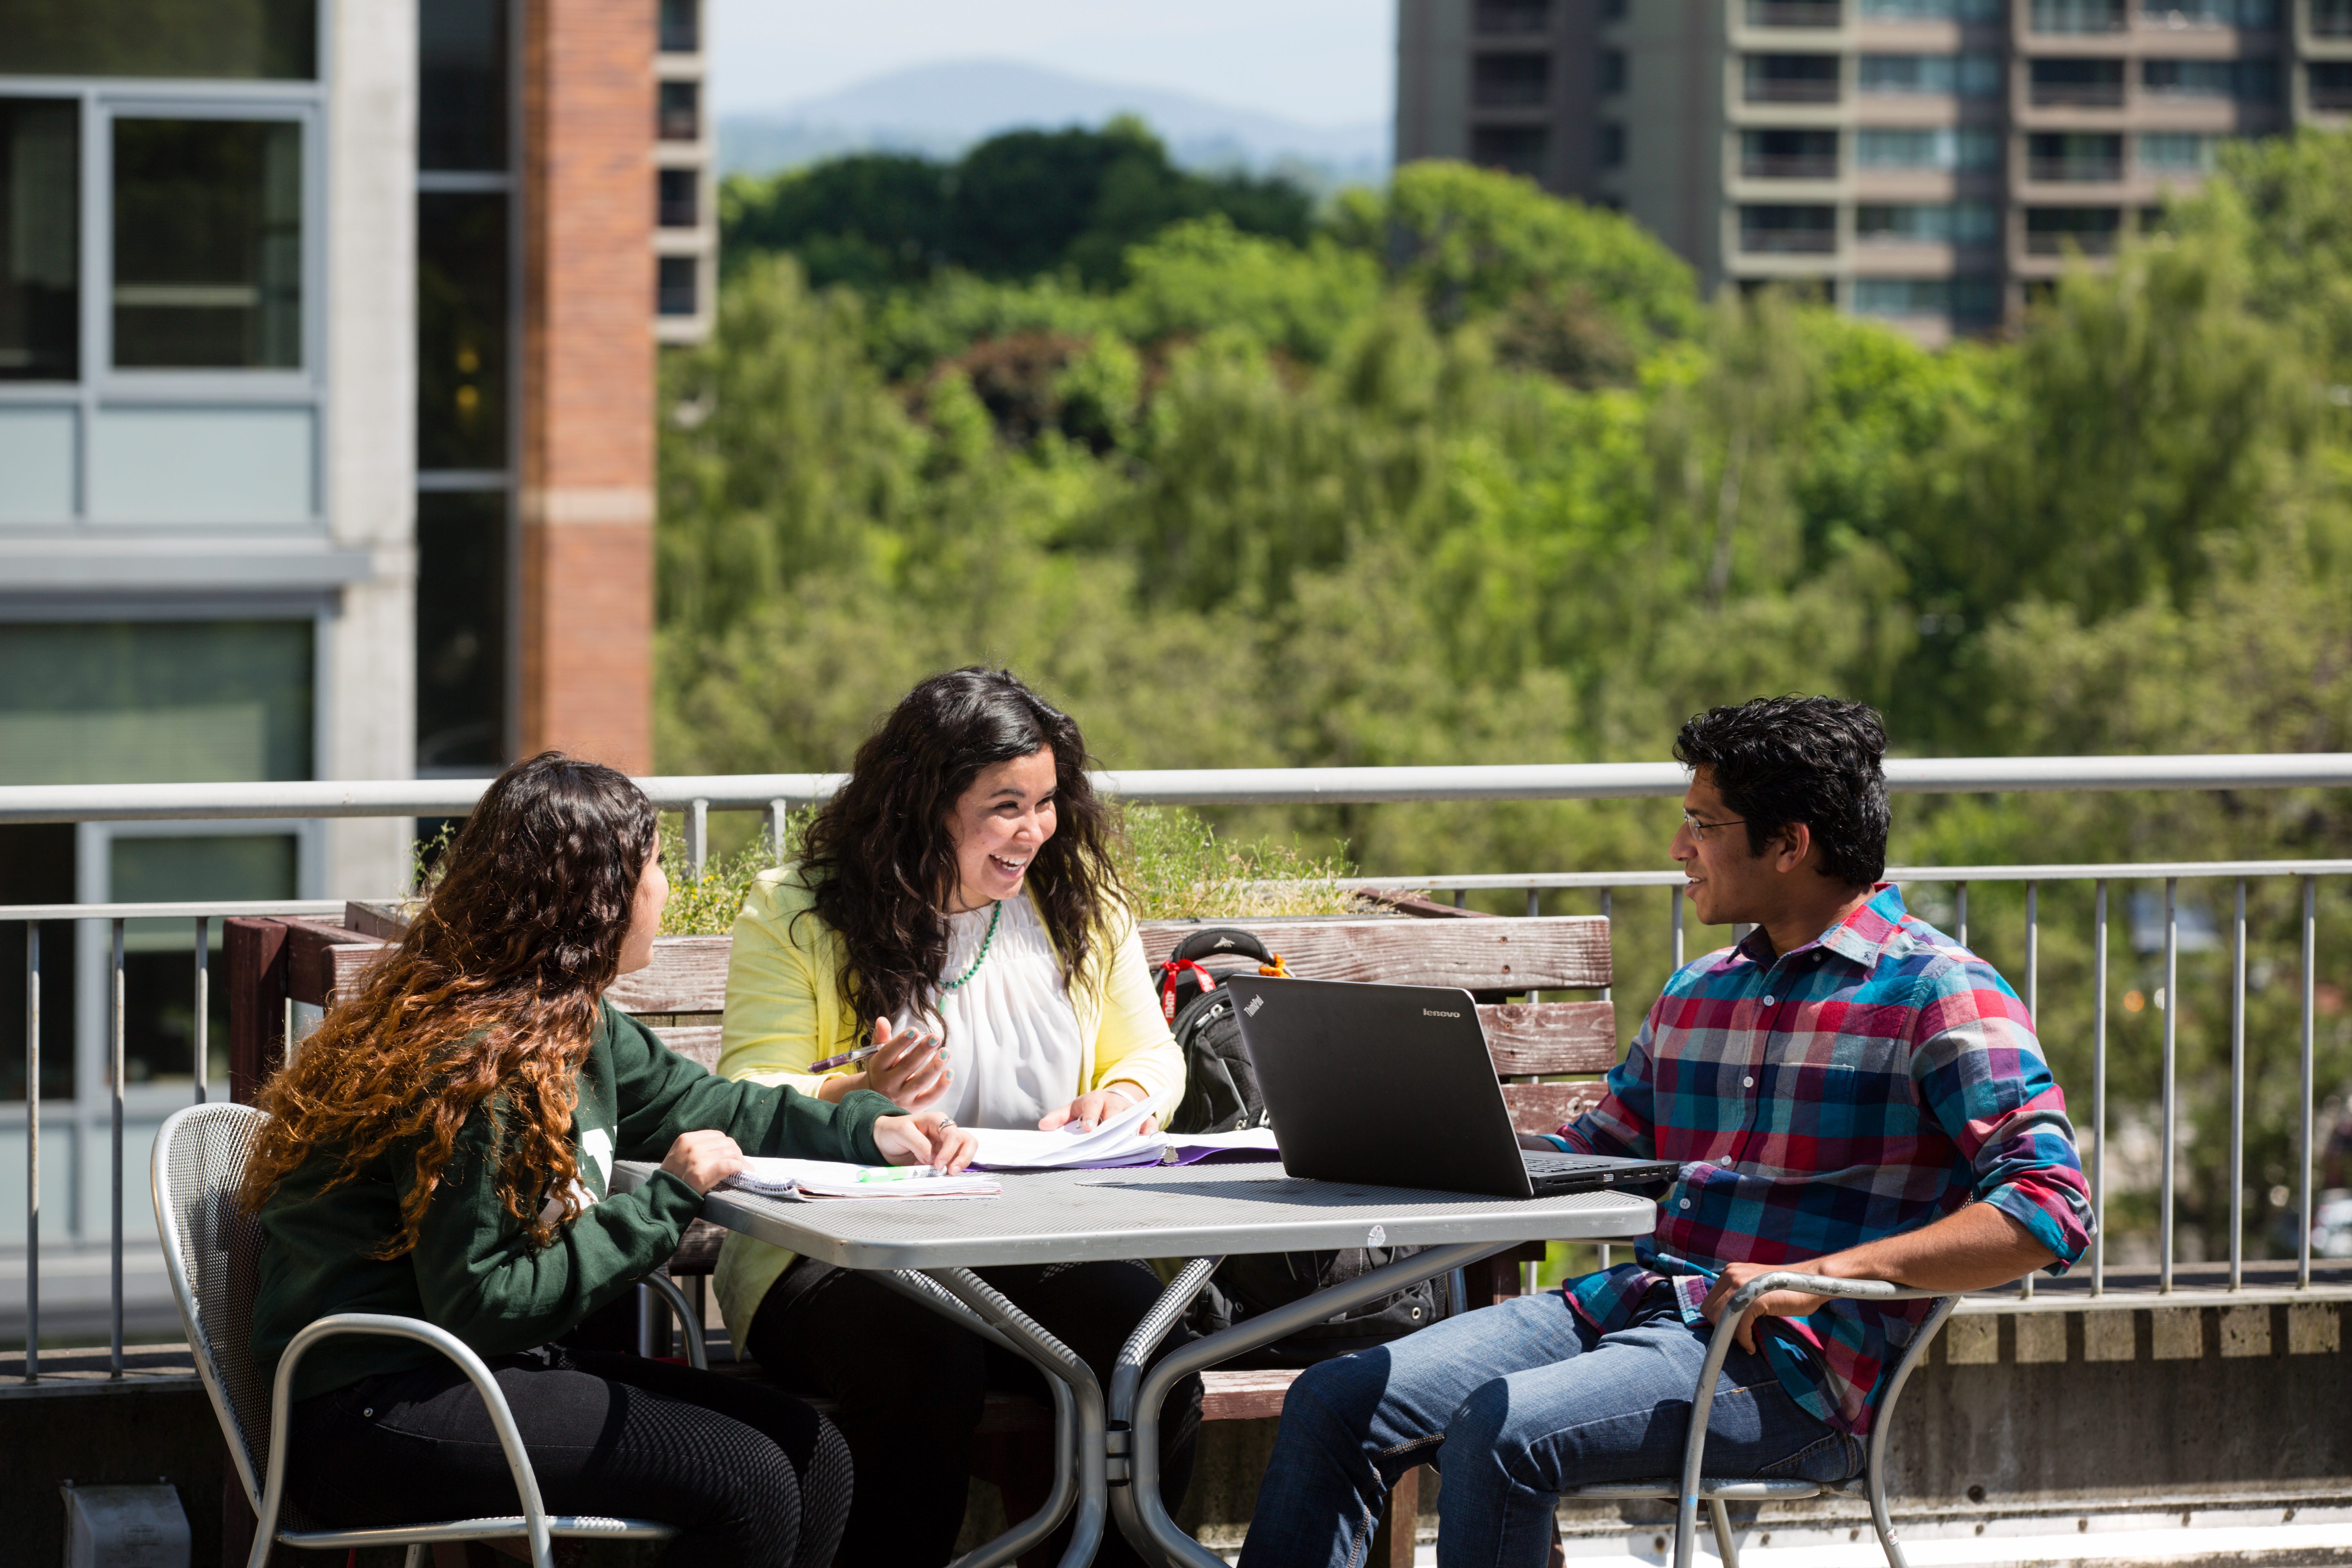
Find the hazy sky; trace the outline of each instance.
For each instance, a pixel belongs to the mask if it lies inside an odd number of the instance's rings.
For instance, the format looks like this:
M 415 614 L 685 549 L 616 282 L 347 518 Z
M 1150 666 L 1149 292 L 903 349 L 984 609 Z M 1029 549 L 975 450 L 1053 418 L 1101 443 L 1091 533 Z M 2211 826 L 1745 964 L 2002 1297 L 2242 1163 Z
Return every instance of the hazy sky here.
M 772 109 L 898 68 L 961 58 L 1010 59 L 1102 79 L 1165 88 L 1319 125 L 1387 119 L 1391 111 L 1393 79 L 1394 0 L 710 0 L 712 94 L 720 110 Z

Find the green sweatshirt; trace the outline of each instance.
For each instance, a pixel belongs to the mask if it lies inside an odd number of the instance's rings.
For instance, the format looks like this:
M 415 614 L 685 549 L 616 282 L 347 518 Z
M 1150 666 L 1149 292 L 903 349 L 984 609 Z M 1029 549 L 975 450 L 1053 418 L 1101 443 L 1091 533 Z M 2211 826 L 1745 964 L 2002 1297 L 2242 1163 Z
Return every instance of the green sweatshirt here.
M 857 1090 L 835 1106 L 784 1088 L 724 1080 L 670 1051 L 643 1026 L 606 1004 L 580 1079 L 572 1133 L 581 1184 L 594 1201 L 542 1248 L 534 1248 L 497 1198 L 489 1110 L 478 1109 L 462 1130 L 412 1251 L 389 1260 L 373 1256 L 399 1228 L 400 1203 L 416 1181 L 413 1146 L 378 1156 L 351 1180 L 323 1192 L 341 1161 L 319 1150 L 281 1184 L 259 1213 L 265 1237 L 253 1314 L 252 1348 L 267 1379 L 293 1335 L 317 1318 L 347 1310 L 422 1318 L 449 1330 L 487 1359 L 541 1345 L 617 1298 L 670 1255 L 703 1201 L 685 1182 L 664 1171 L 631 1194 L 609 1194 L 613 1160 L 661 1160 L 678 1133 L 707 1129 L 728 1132 L 750 1153 L 882 1163 L 872 1124 L 896 1109 L 879 1094 Z M 428 1346 L 378 1336 L 334 1336 L 306 1353 L 294 1376 L 291 1397 L 299 1400 L 378 1374 L 445 1361 Z

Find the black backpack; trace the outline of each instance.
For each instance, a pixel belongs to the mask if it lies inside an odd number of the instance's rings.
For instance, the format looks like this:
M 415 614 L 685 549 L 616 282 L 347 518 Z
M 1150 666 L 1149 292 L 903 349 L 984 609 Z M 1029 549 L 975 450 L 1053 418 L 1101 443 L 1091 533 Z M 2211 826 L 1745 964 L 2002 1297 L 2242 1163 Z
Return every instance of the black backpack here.
M 1185 1095 L 1169 1121 L 1171 1132 L 1213 1132 L 1266 1125 L 1266 1114 L 1227 992 L 1201 961 L 1224 955 L 1252 961 L 1260 975 L 1288 977 L 1284 962 L 1253 933 L 1237 928 L 1210 928 L 1187 935 L 1160 967 L 1161 1001 L 1187 1068 Z M 1422 1250 L 1408 1247 L 1229 1256 L 1187 1314 L 1187 1326 L 1197 1334 L 1213 1332 Z M 1446 1316 L 1450 1292 L 1442 1278 L 1417 1284 L 1225 1363 L 1242 1369 L 1297 1368 L 1385 1343 Z
M 1288 977 L 1281 959 L 1249 931 L 1234 928 L 1212 928 L 1189 934 L 1160 967 L 1161 1005 L 1186 1066 L 1185 1093 L 1169 1121 L 1169 1131 L 1180 1133 L 1211 1133 L 1265 1126 L 1267 1117 L 1227 994 L 1200 960 L 1224 954 L 1254 961 L 1258 974 Z

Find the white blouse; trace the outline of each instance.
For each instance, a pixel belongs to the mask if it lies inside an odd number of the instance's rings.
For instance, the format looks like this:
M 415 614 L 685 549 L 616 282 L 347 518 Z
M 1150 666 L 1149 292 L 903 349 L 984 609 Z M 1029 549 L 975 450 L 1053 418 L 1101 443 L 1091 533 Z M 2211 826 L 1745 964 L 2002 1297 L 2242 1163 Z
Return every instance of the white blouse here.
M 1062 978 L 1059 958 L 1036 910 L 1025 891 L 1004 902 L 992 940 L 987 939 L 993 906 L 948 916 L 949 943 L 940 982 L 942 985 L 971 970 L 987 941 L 986 958 L 963 985 L 935 995 L 934 1012 L 942 1029 L 952 1080 L 946 1097 L 930 1107 L 970 1127 L 1034 1129 L 1040 1117 L 1066 1105 L 1082 1091 L 1085 1051 L 1077 1019 Z

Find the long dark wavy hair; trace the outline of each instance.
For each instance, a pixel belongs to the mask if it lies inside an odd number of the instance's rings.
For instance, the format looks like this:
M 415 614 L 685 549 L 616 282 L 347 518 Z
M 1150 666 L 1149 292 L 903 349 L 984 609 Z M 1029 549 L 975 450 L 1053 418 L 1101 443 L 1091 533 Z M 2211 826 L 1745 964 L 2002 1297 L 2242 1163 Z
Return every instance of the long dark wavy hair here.
M 418 1178 L 401 1205 L 401 1228 L 380 1250 L 388 1258 L 411 1249 L 461 1130 L 477 1108 L 496 1097 L 495 1184 L 503 1206 L 538 1247 L 579 1211 L 571 1135 L 578 1069 L 591 1049 L 602 994 L 615 977 L 635 890 L 658 843 L 655 806 L 624 773 L 551 751 L 509 767 L 491 784 L 446 853 L 443 875 L 401 941 L 371 970 L 359 994 L 333 1008 L 291 1062 L 265 1085 L 257 1101 L 269 1115 L 247 1167 L 241 1199 L 254 1210 L 315 1152 L 338 1162 L 328 1187 L 353 1179 L 370 1161 L 413 1142 Z M 541 1215 L 548 1195 L 561 1196 L 561 1215 Z
M 841 981 L 843 1003 L 857 1017 L 894 1016 L 930 1005 L 947 951 L 950 927 L 940 910 L 961 880 L 948 822 L 957 801 L 986 768 L 1052 748 L 1056 773 L 1056 830 L 1032 859 L 1024 887 L 1055 942 L 1066 984 L 1084 969 L 1123 889 L 1110 851 L 1116 823 L 1087 778 L 1088 755 L 1078 726 L 1009 671 L 973 666 L 936 675 L 916 686 L 859 748 L 847 783 L 821 809 L 806 832 L 799 871 L 813 893 L 813 912 L 839 935 L 847 952 Z

